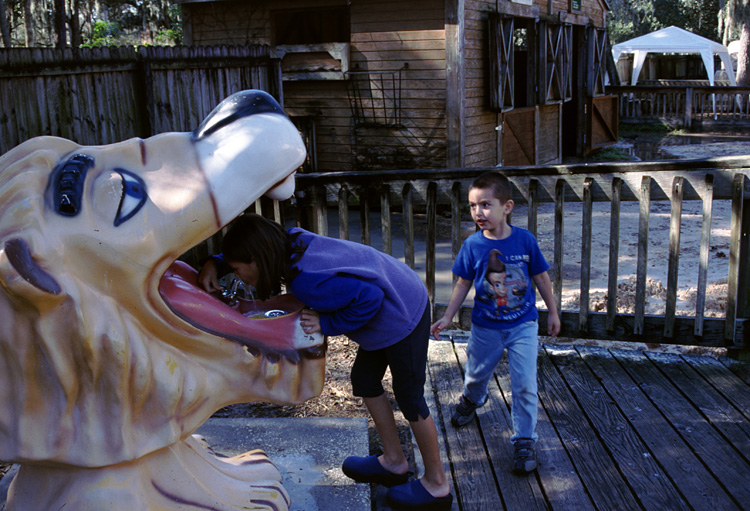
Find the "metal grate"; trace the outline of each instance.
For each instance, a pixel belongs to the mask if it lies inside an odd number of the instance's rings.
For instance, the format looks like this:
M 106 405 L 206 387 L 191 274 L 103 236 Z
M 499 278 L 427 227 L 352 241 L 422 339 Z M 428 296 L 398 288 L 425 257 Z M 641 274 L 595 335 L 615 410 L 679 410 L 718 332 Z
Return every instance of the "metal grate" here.
M 378 72 L 358 71 L 348 72 L 347 90 L 353 116 L 356 126 L 403 127 L 401 106 L 402 94 L 402 71 L 407 67 L 406 66 L 396 71 L 386 71 Z

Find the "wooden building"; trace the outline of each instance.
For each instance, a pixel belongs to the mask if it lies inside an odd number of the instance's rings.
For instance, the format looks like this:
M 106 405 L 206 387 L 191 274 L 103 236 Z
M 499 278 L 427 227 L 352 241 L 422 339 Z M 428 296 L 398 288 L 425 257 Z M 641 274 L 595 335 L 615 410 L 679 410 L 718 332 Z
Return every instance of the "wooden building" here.
M 465 167 L 559 163 L 564 156 L 577 156 L 617 140 L 617 96 L 605 96 L 605 54 L 609 51 L 606 30 L 607 0 L 182 0 L 185 45 L 222 45 L 269 44 L 281 61 L 284 108 L 309 138 L 312 171 Z

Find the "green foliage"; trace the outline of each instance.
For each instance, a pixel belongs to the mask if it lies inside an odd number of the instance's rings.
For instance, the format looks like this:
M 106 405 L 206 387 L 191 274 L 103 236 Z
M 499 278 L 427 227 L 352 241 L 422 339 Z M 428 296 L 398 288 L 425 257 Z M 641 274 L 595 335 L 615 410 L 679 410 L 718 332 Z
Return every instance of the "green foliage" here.
M 183 36 L 181 20 L 181 7 L 178 5 L 173 5 L 169 7 L 167 14 L 167 18 L 170 22 L 170 26 L 167 28 L 163 28 L 159 29 L 155 38 L 156 43 L 160 45 L 181 45 L 183 41 Z
M 673 25 L 710 39 L 715 40 L 719 39 L 718 27 L 719 0 L 610 0 L 611 9 L 607 24 L 611 45 Z
M 116 22 L 98 21 L 93 24 L 91 35 L 84 35 L 84 42 L 81 46 L 87 48 L 109 46 L 119 46 L 118 39 L 122 31 L 120 27 Z

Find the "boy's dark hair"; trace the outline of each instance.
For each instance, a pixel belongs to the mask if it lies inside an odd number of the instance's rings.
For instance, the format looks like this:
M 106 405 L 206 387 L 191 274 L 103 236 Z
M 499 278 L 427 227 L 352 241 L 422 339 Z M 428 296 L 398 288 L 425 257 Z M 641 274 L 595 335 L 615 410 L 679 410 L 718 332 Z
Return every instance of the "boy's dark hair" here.
M 298 272 L 290 270 L 290 258 L 293 252 L 298 252 L 291 247 L 297 236 L 291 236 L 277 223 L 256 214 L 244 214 L 233 221 L 223 240 L 223 257 L 228 262 L 237 262 L 249 264 L 254 261 L 258 268 L 258 281 L 255 287 L 259 298 L 263 300 L 280 293 L 281 285 L 289 283 Z
M 487 189 L 491 190 L 494 196 L 503 204 L 512 199 L 512 185 L 506 176 L 497 171 L 489 171 L 477 177 L 470 185 L 469 190 L 474 189 Z

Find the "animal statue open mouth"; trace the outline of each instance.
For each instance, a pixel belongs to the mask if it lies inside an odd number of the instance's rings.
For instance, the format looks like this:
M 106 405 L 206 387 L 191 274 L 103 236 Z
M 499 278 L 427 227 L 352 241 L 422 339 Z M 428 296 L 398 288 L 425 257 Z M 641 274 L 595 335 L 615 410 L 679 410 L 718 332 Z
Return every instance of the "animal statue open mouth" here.
M 6 510 L 68 509 L 122 511 L 136 509 L 287 510 L 289 502 L 278 471 L 263 453 L 254 451 L 234 458 L 216 458 L 192 433 L 219 408 L 233 403 L 263 401 L 284 404 L 300 403 L 321 393 L 325 374 L 325 345 L 321 334 L 305 335 L 299 323 L 301 304 L 288 294 L 264 303 L 238 303 L 234 308 L 197 287 L 196 270 L 178 260 L 184 252 L 216 233 L 263 195 L 284 200 L 294 192 L 294 174 L 305 158 L 305 147 L 297 130 L 271 96 L 261 91 L 244 91 L 226 98 L 193 133 L 170 133 L 103 146 L 83 146 L 52 136 L 28 140 L 0 158 L 0 459 L 22 465 L 9 490 Z M 285 310 L 281 317 L 246 317 L 249 307 Z
M 160 294 L 175 314 L 198 328 L 241 344 L 254 356 L 262 355 L 273 358 L 282 357 L 295 364 L 302 359 L 317 359 L 325 356 L 325 347 L 319 335 L 306 334 L 301 327 L 299 319 L 303 304 L 288 294 L 261 301 L 238 298 L 232 307 L 214 293 L 210 294 L 202 290 L 197 284 L 197 272 L 185 263 L 178 261 L 171 265 L 162 278 L 159 287 Z M 266 312 L 277 312 L 269 316 Z

